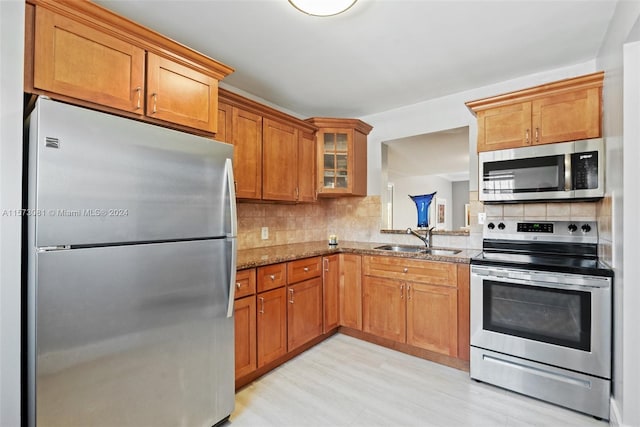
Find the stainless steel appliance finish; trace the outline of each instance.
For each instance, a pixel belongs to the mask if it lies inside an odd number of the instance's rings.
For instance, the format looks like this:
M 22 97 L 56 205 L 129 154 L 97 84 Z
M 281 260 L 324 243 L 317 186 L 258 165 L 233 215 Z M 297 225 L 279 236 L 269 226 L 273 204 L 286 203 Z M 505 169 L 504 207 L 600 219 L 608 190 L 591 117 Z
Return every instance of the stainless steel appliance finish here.
M 40 98 L 29 120 L 28 302 L 28 425 L 32 426 L 67 425 L 117 426 L 166 425 L 211 426 L 227 418 L 234 408 L 234 343 L 233 308 L 236 250 L 236 214 L 231 161 L 234 150 L 229 145 Z
M 568 221 L 549 222 L 502 221 L 485 225 L 482 254 L 471 260 L 471 353 L 470 374 L 473 378 L 575 409 L 608 420 L 611 370 L 611 338 L 612 272 L 597 260 L 597 224 L 593 222 L 576 223 Z
M 604 197 L 604 140 L 600 138 L 562 143 L 538 145 L 479 153 L 479 200 L 487 202 L 505 202 L 570 199 L 595 199 Z

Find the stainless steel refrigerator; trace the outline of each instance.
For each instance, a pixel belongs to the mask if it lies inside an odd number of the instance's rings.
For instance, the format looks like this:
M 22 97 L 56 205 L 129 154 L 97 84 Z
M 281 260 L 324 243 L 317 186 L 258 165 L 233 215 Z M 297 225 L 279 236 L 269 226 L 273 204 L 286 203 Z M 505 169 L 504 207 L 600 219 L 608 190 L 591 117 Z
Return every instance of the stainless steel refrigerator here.
M 40 98 L 27 122 L 29 147 L 27 232 L 27 319 L 28 425 L 33 426 L 211 426 L 224 421 L 234 409 L 234 334 L 233 309 L 236 255 L 236 217 L 231 145 L 46 99 Z

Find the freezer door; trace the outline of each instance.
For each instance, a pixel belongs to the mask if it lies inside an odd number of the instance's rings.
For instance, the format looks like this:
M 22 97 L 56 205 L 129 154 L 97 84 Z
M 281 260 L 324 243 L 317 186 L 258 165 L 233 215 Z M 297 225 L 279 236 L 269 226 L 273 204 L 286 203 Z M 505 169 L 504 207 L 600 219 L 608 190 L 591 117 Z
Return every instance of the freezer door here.
M 234 407 L 234 319 L 227 316 L 230 271 L 227 263 L 228 241 L 220 239 L 41 252 L 36 254 L 34 279 L 29 284 L 29 324 L 35 326 L 29 341 L 30 425 L 48 426 L 212 426 L 229 415 Z
M 29 142 L 30 152 L 29 207 L 34 213 L 36 239 L 35 246 L 86 245 L 226 236 L 230 234 L 230 221 L 236 213 L 230 213 L 229 174 L 226 160 L 233 158 L 233 146 L 205 138 L 78 107 L 40 98 L 30 120 Z

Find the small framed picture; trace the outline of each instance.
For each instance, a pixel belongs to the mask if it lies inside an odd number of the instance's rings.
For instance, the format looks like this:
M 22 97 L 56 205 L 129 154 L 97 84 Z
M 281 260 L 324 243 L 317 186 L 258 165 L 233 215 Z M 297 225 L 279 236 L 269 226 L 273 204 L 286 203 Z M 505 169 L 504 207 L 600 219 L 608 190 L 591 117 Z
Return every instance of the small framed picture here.
M 436 229 L 445 229 L 446 225 L 446 199 L 438 198 L 436 200 Z
M 470 204 L 465 204 L 464 209 L 464 213 L 465 223 L 464 227 L 466 228 L 470 227 Z

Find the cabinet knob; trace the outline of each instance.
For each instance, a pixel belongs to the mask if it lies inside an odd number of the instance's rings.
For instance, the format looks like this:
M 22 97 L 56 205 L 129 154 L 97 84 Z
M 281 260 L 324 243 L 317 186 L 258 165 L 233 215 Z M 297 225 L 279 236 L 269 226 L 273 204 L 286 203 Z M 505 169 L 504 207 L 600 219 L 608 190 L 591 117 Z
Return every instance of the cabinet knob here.
M 406 266 L 403 270 L 403 273 L 407 273 L 409 270 Z
M 275 279 L 275 274 L 274 276 L 273 274 L 269 276 L 272 281 L 276 280 Z
M 304 267 L 303 270 L 305 272 L 309 272 L 309 268 L 308 267 Z
M 239 291 L 241 287 L 241 283 L 237 282 L 236 285 L 236 287 Z

